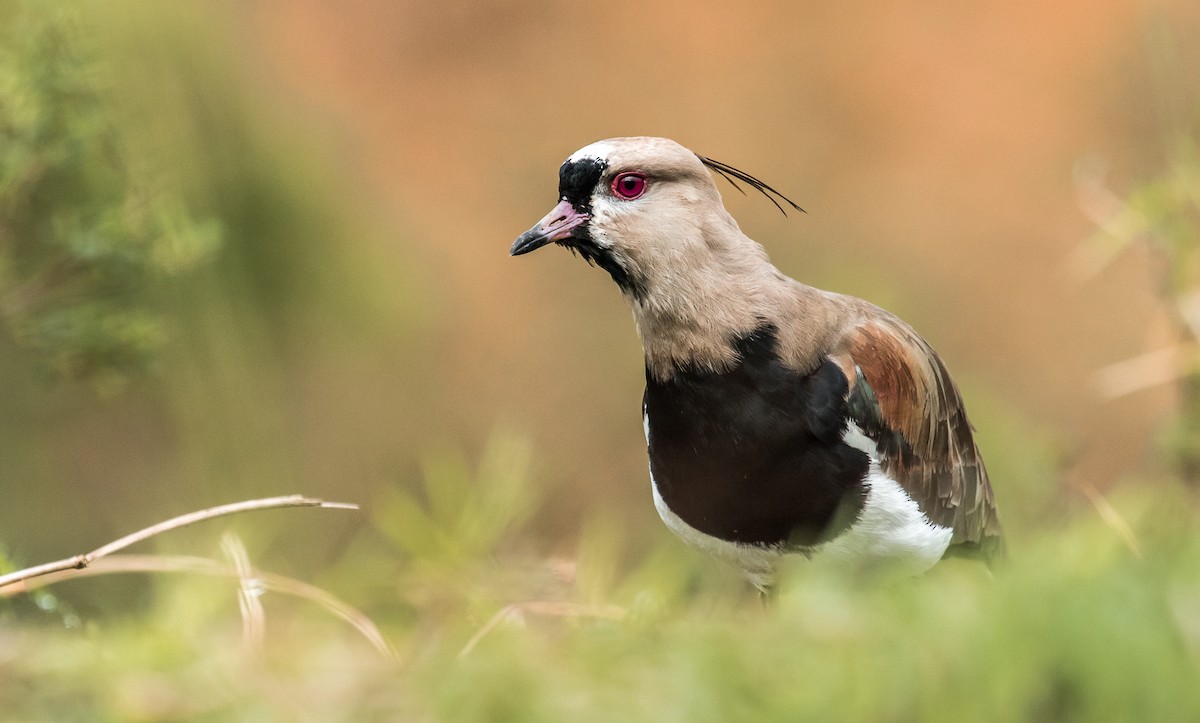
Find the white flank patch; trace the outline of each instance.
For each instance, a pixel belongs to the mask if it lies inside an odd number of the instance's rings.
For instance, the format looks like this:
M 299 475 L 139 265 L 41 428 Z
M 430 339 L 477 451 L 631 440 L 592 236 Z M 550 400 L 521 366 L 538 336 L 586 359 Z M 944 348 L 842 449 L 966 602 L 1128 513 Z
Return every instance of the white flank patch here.
M 879 464 L 876 445 L 851 421 L 843 438 L 847 444 L 868 454 L 870 465 L 865 482 L 868 488 L 866 503 L 858 518 L 849 530 L 820 548 L 822 556 L 849 562 L 875 559 L 892 561 L 915 574 L 923 573 L 938 562 L 948 547 L 953 535 L 953 529 L 933 524 L 922 512 L 918 505 L 895 480 L 883 473 Z
M 855 425 L 851 422 L 843 438 L 847 444 L 868 454 L 870 465 L 864 483 L 868 487 L 864 507 L 851 527 L 833 540 L 817 547 L 793 551 L 853 565 L 874 561 L 887 562 L 916 576 L 933 567 L 941 558 L 950 544 L 954 530 L 930 522 L 899 484 L 882 472 L 878 462 L 876 445 Z M 782 549 L 726 541 L 695 529 L 672 511 L 663 500 L 651 473 L 652 490 L 655 507 L 666 526 L 689 546 L 740 568 L 752 584 L 764 590 L 773 583 L 775 565 L 783 553 Z M 643 412 L 644 431 L 649 443 L 649 419 Z

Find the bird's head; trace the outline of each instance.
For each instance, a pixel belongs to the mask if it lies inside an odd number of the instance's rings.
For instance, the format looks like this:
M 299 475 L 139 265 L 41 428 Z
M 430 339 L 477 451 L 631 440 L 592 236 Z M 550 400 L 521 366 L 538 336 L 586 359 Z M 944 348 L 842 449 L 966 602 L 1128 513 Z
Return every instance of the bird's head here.
M 531 229 L 518 237 L 509 252 L 516 257 L 552 243 L 567 247 L 609 272 L 624 294 L 636 301 L 644 298 L 659 280 L 679 277 L 689 269 L 707 268 L 727 256 L 746 255 L 757 258 L 762 249 L 743 235 L 725 209 L 710 170 L 730 179 L 736 178 L 765 193 L 775 191 L 746 173 L 699 155 L 673 141 L 649 136 L 601 140 L 578 150 L 565 161 L 559 171 L 559 203 Z

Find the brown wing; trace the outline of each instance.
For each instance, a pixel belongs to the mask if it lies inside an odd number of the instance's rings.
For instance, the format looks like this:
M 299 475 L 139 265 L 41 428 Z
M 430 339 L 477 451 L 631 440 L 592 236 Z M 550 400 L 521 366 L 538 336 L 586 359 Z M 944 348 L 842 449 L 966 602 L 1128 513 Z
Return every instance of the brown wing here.
M 883 311 L 871 308 L 872 315 L 846 337 L 843 353 L 837 356 L 850 381 L 849 405 L 852 417 L 878 447 L 883 470 L 895 478 L 933 523 L 953 528 L 952 544 L 977 549 L 990 559 L 1003 554 L 1003 538 L 991 486 L 957 387 L 937 354 L 906 324 Z

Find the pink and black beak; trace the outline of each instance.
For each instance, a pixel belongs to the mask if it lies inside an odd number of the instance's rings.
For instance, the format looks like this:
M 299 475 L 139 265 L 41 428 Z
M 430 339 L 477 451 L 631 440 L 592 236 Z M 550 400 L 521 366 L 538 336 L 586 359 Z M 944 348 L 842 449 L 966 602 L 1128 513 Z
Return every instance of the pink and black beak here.
M 551 211 L 529 230 L 519 236 L 510 249 L 510 256 L 526 254 L 552 242 L 560 242 L 573 236 L 578 236 L 590 218 L 589 214 L 579 210 L 564 198 Z

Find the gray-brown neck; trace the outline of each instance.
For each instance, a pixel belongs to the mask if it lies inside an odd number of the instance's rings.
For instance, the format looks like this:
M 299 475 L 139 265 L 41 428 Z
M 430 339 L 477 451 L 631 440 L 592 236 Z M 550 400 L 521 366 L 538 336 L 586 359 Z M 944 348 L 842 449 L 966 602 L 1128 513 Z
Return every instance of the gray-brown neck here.
M 811 288 L 786 276 L 771 264 L 761 246 L 743 235 L 729 217 L 730 226 L 723 223 L 718 236 L 710 235 L 698 244 L 689 244 L 688 253 L 674 255 L 666 259 L 638 259 L 640 266 L 658 263 L 659 269 L 645 269 L 647 281 L 644 291 L 638 298 L 628 296 L 644 351 L 647 368 L 656 379 L 667 380 L 679 368 L 720 373 L 735 367 L 739 360 L 733 342 L 768 323 L 777 328 L 781 361 L 799 370 L 814 369 L 823 356 L 831 352 L 850 311 L 836 296 Z

